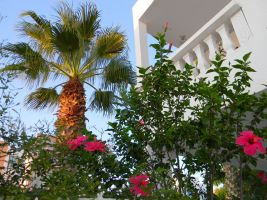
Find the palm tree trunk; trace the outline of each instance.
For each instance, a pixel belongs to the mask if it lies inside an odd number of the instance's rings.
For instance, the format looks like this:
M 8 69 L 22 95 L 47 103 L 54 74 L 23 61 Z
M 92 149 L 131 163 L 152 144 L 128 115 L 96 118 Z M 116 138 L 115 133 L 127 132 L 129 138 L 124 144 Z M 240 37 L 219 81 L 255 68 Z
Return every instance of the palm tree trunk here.
M 71 139 L 77 136 L 78 135 L 82 135 L 86 127 L 85 124 L 86 99 L 85 95 L 85 91 L 83 85 L 77 77 L 73 78 L 71 78 L 64 86 L 59 98 L 59 109 L 57 114 L 58 118 L 55 124 L 56 127 L 59 134 L 60 138 L 64 141 Z

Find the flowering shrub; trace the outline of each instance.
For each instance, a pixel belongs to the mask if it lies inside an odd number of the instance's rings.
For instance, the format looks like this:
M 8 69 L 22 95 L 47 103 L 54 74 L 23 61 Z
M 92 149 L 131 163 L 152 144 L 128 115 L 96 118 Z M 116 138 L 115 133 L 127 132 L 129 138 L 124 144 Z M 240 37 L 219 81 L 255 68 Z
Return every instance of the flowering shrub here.
M 120 158 L 120 162 L 129 167 L 127 174 L 144 171 L 150 174 L 150 179 L 153 184 L 159 187 L 152 191 L 150 195 L 143 198 L 151 199 L 214 199 L 218 198 L 214 192 L 214 183 L 223 183 L 224 199 L 244 199 L 261 200 L 267 189 L 262 175 L 261 181 L 255 178 L 255 169 L 251 166 L 256 166 L 259 158 L 266 159 L 265 150 L 262 141 L 267 136 L 266 131 L 267 114 L 263 111 L 267 109 L 267 95 L 263 93 L 256 96 L 249 92 L 251 81 L 250 74 L 255 71 L 250 66 L 249 60 L 251 53 L 246 54 L 240 59 L 236 60 L 234 64 L 226 62 L 223 56 L 219 53 L 211 63 L 212 65 L 207 71 L 208 76 L 201 78 L 194 76 L 195 72 L 204 66 L 193 66 L 186 64 L 182 70 L 178 69 L 168 57 L 171 50 L 168 46 L 163 34 L 156 34 L 157 43 L 151 45 L 156 51 L 155 57 L 156 63 L 152 66 L 147 68 L 141 67 L 139 71 L 142 89 L 133 87 L 128 91 L 123 91 L 121 100 L 116 115 L 116 121 L 110 124 L 110 130 L 113 137 L 114 151 Z M 140 191 L 132 184 L 131 191 L 136 195 Z M 246 156 L 238 150 L 240 145 L 246 155 L 254 155 L 258 152 L 257 156 Z M 195 173 L 202 175 L 203 183 L 196 178 Z M 241 130 L 252 130 L 245 132 Z M 143 185 L 148 184 L 143 181 Z M 165 28 L 166 32 L 168 24 Z
M 105 143 L 96 140 L 91 132 L 86 132 L 86 136 L 81 136 L 69 141 L 64 145 L 56 143 L 48 147 L 49 137 L 39 138 L 30 138 L 23 142 L 18 141 L 14 146 L 24 150 L 22 156 L 16 166 L 17 175 L 10 171 L 4 175 L 11 177 L 11 181 L 4 180 L 4 176 L 0 176 L 0 194 L 19 196 L 9 188 L 16 188 L 19 182 L 32 182 L 32 174 L 36 174 L 42 183 L 40 189 L 35 185 L 23 188 L 20 192 L 31 199 L 37 198 L 42 199 L 76 199 L 80 197 L 95 198 L 97 193 L 104 192 L 105 197 L 121 199 L 174 200 L 219 199 L 219 195 L 214 194 L 214 183 L 222 183 L 225 199 L 261 200 L 265 198 L 267 188 L 265 171 L 260 171 L 255 179 L 255 169 L 251 166 L 256 166 L 259 158 L 266 159 L 265 150 L 262 143 L 263 139 L 267 137 L 267 128 L 263 125 L 267 118 L 265 111 L 267 107 L 267 95 L 263 94 L 255 96 L 248 92 L 251 79 L 248 75 L 254 71 L 250 66 L 249 60 L 250 54 L 245 55 L 241 60 L 237 60 L 234 65 L 226 65 L 224 60 L 219 54 L 213 62 L 207 73 L 212 74 L 213 79 L 199 79 L 192 74 L 196 67 L 186 64 L 183 70 L 178 70 L 168 56 L 170 49 L 166 49 L 167 44 L 163 34 L 157 34 L 158 44 L 151 45 L 156 49 L 156 63 L 152 68 L 140 68 L 140 75 L 142 79 L 142 90 L 132 86 L 129 91 L 122 91 L 119 106 L 116 111 L 115 122 L 110 122 L 109 132 L 112 137 L 113 153 L 90 153 L 86 152 L 107 152 Z M 195 173 L 202 175 L 203 183 L 196 178 Z M 132 174 L 138 174 L 145 171 L 149 176 L 142 174 L 128 178 Z M 24 164 L 25 159 L 33 159 L 31 163 Z M 233 159 L 237 164 L 231 166 Z M 240 152 L 240 145 L 245 153 Z M 191 105 L 193 99 L 197 104 Z M 248 113 L 253 115 L 247 119 Z

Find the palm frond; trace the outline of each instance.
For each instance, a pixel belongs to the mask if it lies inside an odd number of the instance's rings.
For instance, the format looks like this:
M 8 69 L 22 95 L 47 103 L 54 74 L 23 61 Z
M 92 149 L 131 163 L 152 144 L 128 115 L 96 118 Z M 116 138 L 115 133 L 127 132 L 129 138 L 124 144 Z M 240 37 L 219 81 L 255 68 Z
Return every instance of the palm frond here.
M 33 40 L 37 47 L 40 52 L 43 52 L 47 54 L 48 55 L 53 55 L 54 51 L 54 49 L 52 43 L 52 30 L 50 29 L 44 29 L 38 25 L 37 24 L 33 24 L 25 21 L 21 23 L 20 24 L 18 30 L 24 35 L 29 37 Z
M 55 108 L 58 104 L 59 100 L 59 96 L 57 92 L 54 88 L 38 88 L 38 89 L 27 96 L 25 100 L 25 105 L 30 109 L 43 109 L 48 107 L 53 108 Z
M 97 111 L 101 111 L 105 114 L 103 115 L 108 115 L 112 113 L 114 106 L 113 106 L 114 104 L 115 96 L 113 92 L 111 91 L 104 91 L 98 90 L 94 92 L 91 98 L 91 101 L 90 108 Z
M 33 11 L 27 11 L 21 14 L 22 17 L 31 17 L 31 19 L 35 22 L 28 22 L 24 21 L 19 24 L 18 29 L 22 34 L 29 37 L 34 40 L 37 45 L 40 52 L 44 52 L 48 55 L 53 55 L 54 51 L 51 41 L 52 33 L 52 27 L 49 21 L 46 19 L 38 15 Z
M 118 31 L 118 28 L 110 28 L 102 31 L 98 37 L 95 43 L 95 47 L 93 53 L 99 58 L 107 59 L 111 59 L 117 56 L 122 53 L 126 49 L 127 45 L 126 44 L 127 42 L 125 38 L 126 38 L 124 34 Z
M 102 82 L 102 87 L 106 89 L 117 90 L 115 89 L 123 88 L 127 87 L 128 84 L 135 84 L 136 80 L 136 76 L 134 71 L 132 69 L 130 62 L 124 57 L 117 57 L 113 59 L 112 59 L 108 65 L 104 68 L 102 78 L 103 84 Z
M 77 12 L 78 20 L 78 30 L 81 36 L 85 41 L 89 41 L 96 36 L 97 30 L 99 30 L 100 26 L 100 14 L 95 5 L 91 3 L 82 3 L 80 7 Z
M 28 11 L 24 12 L 20 15 L 23 17 L 28 16 L 32 18 L 36 24 L 37 24 L 44 29 L 49 28 L 50 28 L 50 24 L 49 21 L 42 17 L 38 15 L 33 11 Z
M 3 68 L 0 69 L 0 73 L 5 72 L 13 72 L 11 71 L 16 72 L 23 72 L 27 69 L 24 67 L 24 64 L 10 64 L 12 65 L 8 65 Z
M 70 29 L 72 30 L 77 28 L 78 24 L 78 18 L 73 8 L 69 3 L 61 1 L 59 5 L 56 10 L 58 17 L 59 23 L 63 25 L 66 29 Z
M 79 38 L 76 31 L 74 30 L 67 29 L 62 25 L 57 23 L 54 27 L 53 25 L 53 43 L 58 51 L 60 52 L 67 53 L 72 53 L 78 50 L 79 48 Z
M 9 69 L 13 71 L 15 66 L 19 67 L 20 65 L 20 70 L 16 70 L 25 74 L 26 75 L 26 79 L 29 83 L 34 81 L 38 84 L 43 83 L 48 79 L 49 73 L 49 67 L 48 67 L 46 62 L 43 58 L 38 52 L 33 50 L 27 43 L 18 43 L 16 44 L 8 44 L 3 47 L 3 50 L 14 58 L 13 70 L 11 66 L 5 69 L 6 72 Z

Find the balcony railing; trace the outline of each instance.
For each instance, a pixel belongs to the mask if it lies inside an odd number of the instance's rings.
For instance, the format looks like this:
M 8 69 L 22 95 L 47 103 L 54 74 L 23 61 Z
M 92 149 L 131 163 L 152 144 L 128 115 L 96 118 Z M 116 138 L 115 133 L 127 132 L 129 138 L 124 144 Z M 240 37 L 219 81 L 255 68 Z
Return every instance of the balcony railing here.
M 245 17 L 240 6 L 232 2 L 231 2 L 213 18 L 176 50 L 171 58 L 172 58 L 177 68 L 182 70 L 185 63 L 195 66 L 194 73 L 193 73 L 195 77 L 200 77 L 204 75 L 210 66 L 210 60 L 214 59 L 215 55 L 221 46 L 226 53 L 226 56 L 232 54 L 236 50 L 242 46 L 251 36 L 251 32 L 248 25 Z

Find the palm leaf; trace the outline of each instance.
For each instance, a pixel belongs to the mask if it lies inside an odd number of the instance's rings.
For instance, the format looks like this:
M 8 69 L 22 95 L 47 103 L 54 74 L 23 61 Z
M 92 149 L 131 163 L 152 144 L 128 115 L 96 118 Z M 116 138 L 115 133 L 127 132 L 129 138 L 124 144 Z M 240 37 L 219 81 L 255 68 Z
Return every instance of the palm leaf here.
M 78 24 L 78 19 L 77 15 L 74 11 L 72 6 L 66 2 L 64 2 L 62 1 L 56 10 L 56 11 L 58 15 L 59 23 L 63 25 L 66 29 L 70 29 L 72 30 L 77 28 Z
M 79 19 L 78 23 L 78 30 L 81 36 L 85 41 L 89 41 L 93 38 L 94 38 L 96 34 L 100 27 L 100 18 L 99 20 L 100 15 L 99 12 L 94 4 L 90 3 L 86 3 L 82 4 L 77 12 L 78 18 Z
M 32 39 L 34 39 L 37 44 L 39 51 L 47 53 L 49 55 L 53 55 L 53 51 L 54 51 L 53 47 L 51 43 L 52 31 L 52 27 L 49 21 L 42 17 L 38 15 L 33 11 L 27 11 L 23 13 L 20 15 L 24 17 L 28 16 L 32 18 L 34 22 L 35 23 L 31 23 L 24 21 L 20 24 L 18 30 L 24 35 L 28 36 Z
M 54 49 L 52 43 L 52 31 L 50 30 L 43 29 L 43 28 L 36 24 L 34 24 L 27 22 L 22 22 L 19 26 L 18 30 L 24 35 L 28 36 L 29 37 L 34 40 L 35 43 L 38 48 L 39 51 L 42 52 L 46 53 L 48 55 L 53 55 Z
M 49 67 L 48 67 L 46 62 L 39 53 L 35 51 L 26 43 L 19 43 L 15 44 L 7 44 L 7 45 L 3 47 L 3 50 L 14 58 L 14 63 L 12 68 L 10 64 L 10 66 L 5 68 L 5 71 L 8 71 L 8 69 L 13 72 L 15 67 L 20 68 L 20 70 L 18 70 L 26 75 L 26 80 L 30 83 L 34 81 L 38 84 L 40 83 L 44 83 L 48 78 L 49 74 Z
M 34 92 L 33 92 L 26 97 L 25 101 L 25 105 L 30 109 L 43 109 L 49 107 L 51 108 L 55 108 L 58 104 L 59 100 L 59 96 L 57 92 L 54 88 L 39 88 Z
M 97 39 L 95 45 L 94 52 L 98 58 L 110 59 L 115 57 L 122 53 L 126 48 L 126 41 L 125 36 L 121 33 L 119 32 L 117 28 L 111 28 L 103 30 Z
M 24 12 L 20 15 L 23 17 L 28 16 L 32 18 L 35 22 L 37 24 L 44 29 L 49 28 L 50 28 L 50 24 L 49 21 L 42 17 L 38 15 L 33 11 L 28 11 Z
M 0 69 L 0 73 L 5 72 L 9 72 L 13 71 L 18 72 L 24 72 L 26 69 L 23 64 L 10 64 L 12 65 L 8 65 L 3 68 Z
M 111 91 L 103 91 L 99 90 L 94 92 L 91 98 L 91 101 L 90 108 L 97 111 L 103 111 L 104 114 L 107 115 L 112 113 L 113 109 L 113 108 L 115 97 L 114 93 Z
M 113 59 L 112 59 L 108 65 L 104 68 L 103 73 L 103 78 L 102 76 L 103 85 L 102 83 L 103 88 L 108 89 L 114 90 L 118 88 L 125 87 L 127 87 L 128 84 L 135 84 L 135 72 L 133 71 L 129 61 L 124 57 L 117 57 Z
M 59 53 L 69 53 L 71 54 L 78 50 L 79 50 L 79 38 L 76 31 L 75 30 L 67 29 L 62 25 L 60 24 L 55 24 L 57 25 L 53 26 L 53 37 L 52 41 Z

